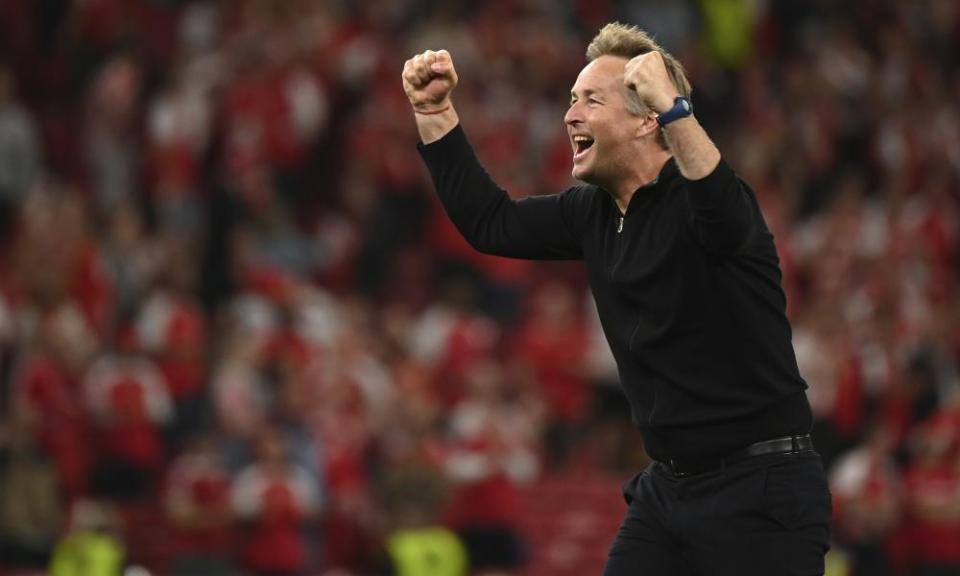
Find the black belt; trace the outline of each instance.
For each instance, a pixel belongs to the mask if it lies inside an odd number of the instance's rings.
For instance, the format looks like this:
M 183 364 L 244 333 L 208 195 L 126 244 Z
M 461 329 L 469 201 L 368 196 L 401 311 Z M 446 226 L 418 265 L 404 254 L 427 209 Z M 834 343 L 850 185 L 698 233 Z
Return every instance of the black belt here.
M 775 454 L 790 454 L 804 452 L 813 450 L 813 443 L 809 434 L 797 436 L 790 436 L 754 443 L 743 449 L 721 457 L 707 458 L 671 459 L 657 462 L 676 477 L 686 477 L 724 468 L 726 465 L 752 457 Z

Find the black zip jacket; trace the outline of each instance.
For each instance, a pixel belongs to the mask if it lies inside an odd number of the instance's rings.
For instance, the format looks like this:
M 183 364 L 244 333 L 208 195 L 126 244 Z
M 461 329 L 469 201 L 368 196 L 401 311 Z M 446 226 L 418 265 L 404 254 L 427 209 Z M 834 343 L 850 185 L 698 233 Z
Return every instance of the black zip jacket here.
M 683 178 L 671 157 L 655 181 L 636 191 L 624 216 L 608 193 L 594 185 L 576 186 L 560 194 L 513 200 L 494 183 L 479 163 L 460 125 L 438 141 L 418 146 L 447 213 L 470 244 L 481 252 L 518 259 L 584 259 L 603 329 L 617 362 L 620 380 L 649 455 L 658 460 L 721 456 L 757 441 L 810 431 L 811 415 L 793 350 L 776 248 L 751 189 L 722 161 L 710 175 L 694 182 Z

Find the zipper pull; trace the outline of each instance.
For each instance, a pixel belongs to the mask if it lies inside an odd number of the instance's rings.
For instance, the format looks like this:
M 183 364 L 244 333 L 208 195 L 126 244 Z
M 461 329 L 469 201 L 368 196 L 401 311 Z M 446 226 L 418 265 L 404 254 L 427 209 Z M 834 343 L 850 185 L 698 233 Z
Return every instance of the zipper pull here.
M 617 231 L 618 234 L 622 233 L 624 222 L 624 217 L 620 215 L 619 219 Z

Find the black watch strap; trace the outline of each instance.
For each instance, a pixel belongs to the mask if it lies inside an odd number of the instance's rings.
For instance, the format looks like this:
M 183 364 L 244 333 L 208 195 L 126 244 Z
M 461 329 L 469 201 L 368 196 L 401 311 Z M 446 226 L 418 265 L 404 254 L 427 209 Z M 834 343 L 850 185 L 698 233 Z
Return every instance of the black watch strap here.
M 693 111 L 692 105 L 688 99 L 682 96 L 677 96 L 674 101 L 672 108 L 658 115 L 656 119 L 662 127 L 676 120 L 692 115 Z

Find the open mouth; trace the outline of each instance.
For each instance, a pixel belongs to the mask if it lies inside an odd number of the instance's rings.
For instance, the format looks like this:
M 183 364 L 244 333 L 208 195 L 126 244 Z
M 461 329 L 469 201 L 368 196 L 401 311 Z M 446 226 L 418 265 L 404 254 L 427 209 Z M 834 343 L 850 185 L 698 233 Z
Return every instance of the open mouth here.
M 576 158 L 581 156 L 587 152 L 591 148 L 594 143 L 593 139 L 587 136 L 577 135 L 573 137 L 573 141 L 575 148 L 574 157 Z

